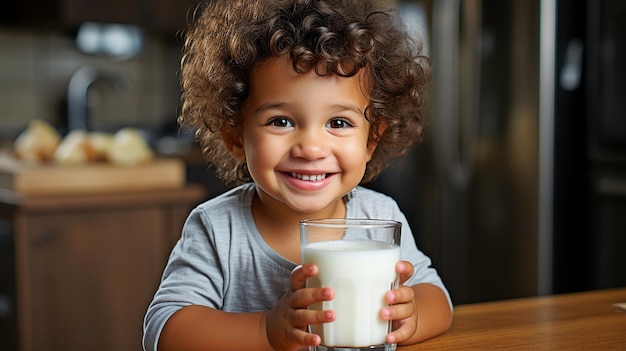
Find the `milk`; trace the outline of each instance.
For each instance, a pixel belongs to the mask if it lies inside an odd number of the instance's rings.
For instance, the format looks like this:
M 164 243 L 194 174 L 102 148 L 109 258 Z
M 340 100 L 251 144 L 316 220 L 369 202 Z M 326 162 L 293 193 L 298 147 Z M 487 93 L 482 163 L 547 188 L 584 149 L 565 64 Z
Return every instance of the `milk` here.
M 319 269 L 317 277 L 309 278 L 307 283 L 309 287 L 332 287 L 336 297 L 331 301 L 326 301 L 309 306 L 313 309 L 335 310 L 336 321 L 311 326 L 311 331 L 321 336 L 323 346 L 363 347 L 384 344 L 391 324 L 379 317 L 380 309 L 387 306 L 383 296 L 394 286 L 396 279 L 395 265 L 400 259 L 400 248 L 396 245 L 382 242 L 364 241 L 325 241 L 308 244 L 302 248 L 303 263 L 315 263 Z

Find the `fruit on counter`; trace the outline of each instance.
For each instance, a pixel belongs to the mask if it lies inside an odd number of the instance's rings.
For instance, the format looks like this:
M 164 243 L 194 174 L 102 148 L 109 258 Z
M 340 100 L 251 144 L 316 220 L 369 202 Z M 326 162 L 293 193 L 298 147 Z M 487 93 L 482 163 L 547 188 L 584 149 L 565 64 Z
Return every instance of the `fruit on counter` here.
M 154 154 L 142 134 L 138 129 L 127 127 L 119 130 L 113 137 L 113 141 L 107 151 L 107 160 L 111 163 L 118 165 L 127 166 L 136 165 L 149 162 L 154 158 Z
M 16 159 L 36 163 L 52 163 L 62 165 L 78 165 L 96 162 L 106 162 L 114 165 L 127 166 L 138 165 L 152 161 L 155 156 L 151 148 L 139 129 L 128 127 L 120 129 L 114 134 L 103 132 L 88 132 L 84 130 L 71 130 L 63 139 L 52 125 L 45 121 L 36 119 L 30 122 L 27 128 L 18 137 L 14 143 L 14 154 Z
M 91 145 L 88 134 L 85 130 L 73 130 L 64 137 L 54 154 L 54 159 L 58 164 L 65 165 L 75 165 L 87 163 L 93 161 L 97 158 L 97 153 L 94 147 Z
M 109 133 L 103 132 L 92 132 L 88 134 L 89 142 L 96 154 L 95 157 L 95 161 L 107 161 L 107 153 L 111 146 L 113 142 L 113 135 Z
M 38 119 L 31 120 L 27 127 L 17 138 L 14 143 L 14 151 L 16 158 L 30 162 L 44 162 L 53 159 L 55 152 L 61 141 L 61 136 L 53 126 L 44 120 Z

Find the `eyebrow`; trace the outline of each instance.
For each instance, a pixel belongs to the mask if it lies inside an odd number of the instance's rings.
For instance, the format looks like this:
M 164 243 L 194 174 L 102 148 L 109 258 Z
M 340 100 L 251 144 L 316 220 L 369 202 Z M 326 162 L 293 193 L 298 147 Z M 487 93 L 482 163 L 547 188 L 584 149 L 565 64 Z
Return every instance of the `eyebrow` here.
M 278 102 L 266 102 L 268 103 L 264 103 L 255 108 L 254 111 L 256 113 L 264 111 L 273 109 L 280 108 L 288 104 L 284 103 Z
M 358 106 L 351 104 L 334 104 L 329 106 L 329 109 L 337 112 L 346 111 L 351 111 L 360 115 L 364 115 L 364 111 L 361 110 Z M 256 113 L 268 110 L 274 109 L 281 108 L 288 105 L 288 103 L 280 102 L 268 102 L 262 104 L 255 108 L 254 112 Z

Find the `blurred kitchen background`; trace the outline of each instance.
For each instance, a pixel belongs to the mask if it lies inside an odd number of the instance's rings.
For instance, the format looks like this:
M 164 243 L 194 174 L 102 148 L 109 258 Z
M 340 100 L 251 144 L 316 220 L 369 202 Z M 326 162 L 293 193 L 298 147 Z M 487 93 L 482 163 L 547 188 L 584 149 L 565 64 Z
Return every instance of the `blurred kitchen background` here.
M 175 120 L 180 98 L 177 74 L 180 59 L 181 39 L 179 32 L 187 23 L 199 0 L 176 1 L 164 0 L 153 2 L 131 1 L 33 1 L 3 2 L 0 9 L 0 107 L 0 145 L 9 146 L 30 120 L 37 118 L 51 122 L 62 133 L 67 133 L 73 115 L 78 115 L 78 120 L 86 120 L 87 125 L 80 124 L 73 127 L 86 127 L 91 131 L 113 132 L 127 126 L 139 128 L 158 154 L 193 158 L 192 166 L 202 162 L 195 150 L 189 150 L 192 132 L 178 131 Z M 205 174 L 196 174 L 196 168 L 190 170 L 190 177 L 204 182 Z M 211 184 L 211 195 L 219 193 L 222 189 L 219 184 Z
M 403 163 L 393 166 L 370 186 L 394 196 L 409 219 L 419 247 L 429 255 L 445 281 L 456 304 L 621 286 L 626 285 L 626 120 L 626 70 L 626 3 L 618 0 L 409 0 L 396 3 L 410 31 L 422 37 L 434 68 L 430 122 L 426 139 Z M 115 1 L 29 0 L 0 3 L 0 147 L 7 149 L 33 118 L 49 121 L 62 133 L 67 133 L 72 112 L 85 115 L 89 130 L 113 131 L 130 125 L 141 130 L 159 156 L 181 158 L 186 164 L 186 182 L 203 188 L 201 197 L 188 195 L 189 201 L 179 211 L 180 218 L 192 204 L 222 192 L 225 188 L 206 167 L 189 131 L 178 131 L 175 121 L 180 97 L 177 76 L 182 41 L 178 33 L 191 16 L 196 0 Z M 50 268 L 36 274 L 31 271 L 56 259 L 52 254 L 32 263 L 15 252 L 21 215 L 42 210 L 26 210 L 10 195 L 0 192 L 4 203 L 0 217 L 0 350 L 83 350 L 90 341 L 89 350 L 138 350 L 142 315 L 135 313 L 131 319 L 134 327 L 126 331 L 103 328 L 98 331 L 77 329 L 100 319 L 100 326 L 119 322 L 108 314 L 108 306 L 67 318 L 51 332 L 49 324 L 70 309 L 66 307 L 40 312 L 37 306 L 57 304 L 51 297 L 41 304 L 25 304 L 24 311 L 17 311 L 21 296 L 15 292 L 19 275 L 27 271 L 40 291 L 27 297 L 44 296 L 55 286 L 53 277 L 37 286 L 37 277 L 48 277 Z M 150 276 L 153 292 L 171 241 L 162 245 Z M 57 214 L 62 220 L 44 218 L 59 227 L 79 217 L 73 212 Z M 52 239 L 43 234 L 32 244 L 41 247 Z M 16 273 L 15 261 L 28 262 Z M 127 262 L 144 262 L 139 253 Z M 172 224 L 173 232 L 179 231 L 179 218 Z M 110 300 L 94 300 L 93 305 L 105 305 Z M 137 252 L 141 252 L 143 239 L 137 238 Z M 46 234 L 48 224 L 36 219 Z M 87 218 L 78 228 L 91 228 Z M 119 221 L 116 216 L 106 217 L 106 222 Z M 80 282 L 73 289 L 83 292 Z M 115 251 L 107 256 L 118 260 Z M 138 301 L 149 301 L 149 294 Z
M 425 141 L 406 161 L 380 178 L 375 186 L 397 198 L 409 218 L 419 246 L 431 256 L 457 303 L 472 302 L 620 286 L 626 285 L 626 256 L 622 253 L 626 240 L 626 71 L 621 63 L 626 59 L 626 2 L 613 0 L 588 1 L 524 0 L 425 0 L 400 3 L 408 26 L 427 34 L 427 48 L 434 67 L 429 133 Z

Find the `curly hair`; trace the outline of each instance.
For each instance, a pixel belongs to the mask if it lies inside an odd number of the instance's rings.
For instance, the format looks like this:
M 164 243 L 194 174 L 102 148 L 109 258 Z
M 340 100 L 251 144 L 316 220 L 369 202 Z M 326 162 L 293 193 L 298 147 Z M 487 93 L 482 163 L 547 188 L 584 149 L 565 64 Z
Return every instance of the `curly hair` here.
M 405 156 L 413 144 L 421 140 L 425 122 L 424 109 L 424 96 L 431 72 L 429 59 L 422 54 L 420 44 L 411 40 L 390 8 L 383 11 L 370 2 L 361 0 L 344 1 L 330 0 L 238 0 L 214 1 L 197 9 L 195 21 L 185 31 L 180 77 L 182 89 L 182 106 L 178 120 L 180 125 L 194 128 L 204 156 L 216 169 L 217 175 L 228 183 L 243 183 L 251 180 L 245 161 L 238 161 L 230 155 L 222 140 L 222 133 L 240 130 L 242 119 L 240 109 L 249 92 L 249 76 L 254 67 L 270 57 L 288 55 L 296 72 L 303 73 L 313 70 L 320 75 L 337 75 L 350 77 L 363 70 L 368 89 L 367 93 L 370 104 L 366 110 L 366 117 L 372 124 L 370 136 L 378 145 L 366 169 L 362 183 L 373 180 L 395 159 Z M 385 130 L 378 136 L 377 130 Z

